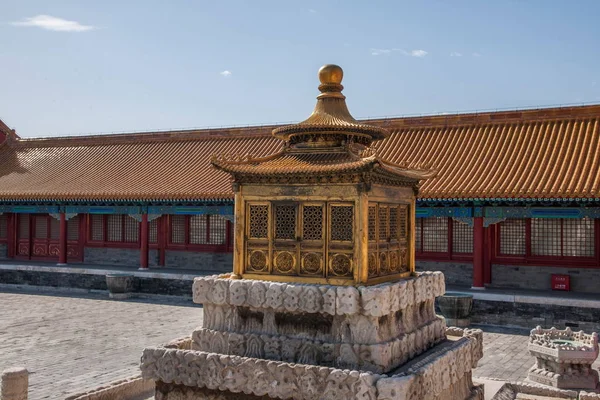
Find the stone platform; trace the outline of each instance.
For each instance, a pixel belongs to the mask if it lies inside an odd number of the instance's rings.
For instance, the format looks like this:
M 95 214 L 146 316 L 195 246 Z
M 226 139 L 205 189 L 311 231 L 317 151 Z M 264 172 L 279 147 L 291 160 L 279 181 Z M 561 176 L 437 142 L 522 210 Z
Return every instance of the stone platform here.
M 144 349 L 141 366 L 143 378 L 156 380 L 156 398 L 161 400 L 188 399 L 260 399 L 265 397 L 284 399 L 372 399 L 389 400 L 397 398 L 451 400 L 482 399 L 483 389 L 472 385 L 471 371 L 482 356 L 482 331 L 446 328 L 444 320 L 434 314 L 434 299 L 445 292 L 443 273 L 421 273 L 404 280 L 370 286 L 340 286 L 231 279 L 228 275 L 195 278 L 193 301 L 204 304 L 203 326 L 193 332 L 192 337 L 169 346 Z
M 326 400 L 353 399 L 392 400 L 399 399 L 416 400 L 483 399 L 483 388 L 472 385 L 471 372 L 482 355 L 482 332 L 478 330 L 465 330 L 449 327 L 447 339 L 387 375 L 381 375 L 366 371 L 340 369 L 311 365 L 298 364 L 188 350 L 192 343 L 191 339 L 180 341 L 175 348 L 148 348 L 144 350 L 141 367 L 143 377 L 157 381 L 156 400 L 191 399 L 265 399 L 270 398 L 287 399 Z

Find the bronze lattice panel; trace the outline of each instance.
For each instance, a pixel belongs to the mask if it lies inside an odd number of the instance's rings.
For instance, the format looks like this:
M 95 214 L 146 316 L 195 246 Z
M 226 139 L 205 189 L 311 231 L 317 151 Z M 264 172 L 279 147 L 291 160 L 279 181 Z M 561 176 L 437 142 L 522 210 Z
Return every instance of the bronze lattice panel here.
M 379 224 L 379 232 L 378 239 L 381 241 L 386 241 L 388 237 L 388 227 L 389 223 L 388 216 L 388 207 L 380 205 L 379 206 L 378 214 Z
M 398 231 L 398 206 L 390 206 L 389 209 L 389 235 L 392 240 L 398 240 L 399 236 Z
M 336 241 L 353 241 L 353 206 L 331 206 L 331 240 Z
M 303 206 L 303 240 L 323 240 L 323 206 Z
M 283 239 L 292 240 L 296 239 L 296 211 L 297 207 L 294 205 L 275 205 L 275 239 Z
M 408 206 L 402 205 L 398 207 L 398 223 L 399 237 L 405 241 L 408 237 Z
M 301 273 L 307 275 L 322 275 L 323 266 L 323 262 L 322 255 L 314 252 L 310 252 L 302 255 L 301 266 Z
M 267 255 L 265 251 L 261 250 L 251 250 L 249 256 L 249 261 L 247 267 L 247 272 L 263 272 L 261 273 L 267 272 L 268 268 L 268 264 Z
M 268 238 L 268 225 L 269 221 L 268 214 L 268 205 L 250 205 L 249 210 L 249 236 L 252 238 Z
M 377 253 L 373 252 L 368 254 L 368 273 L 369 277 L 374 277 L 378 275 L 377 257 Z
M 368 211 L 368 239 L 369 241 L 373 241 L 377 240 L 376 223 L 376 219 L 377 207 L 375 206 L 369 206 Z
M 291 274 L 295 273 L 296 258 L 291 252 L 287 251 L 281 251 L 275 253 L 274 258 L 274 269 L 276 273 L 283 274 Z
M 347 277 L 352 275 L 352 264 L 351 255 L 345 254 L 330 254 L 330 263 L 329 274 L 333 276 L 340 277 Z

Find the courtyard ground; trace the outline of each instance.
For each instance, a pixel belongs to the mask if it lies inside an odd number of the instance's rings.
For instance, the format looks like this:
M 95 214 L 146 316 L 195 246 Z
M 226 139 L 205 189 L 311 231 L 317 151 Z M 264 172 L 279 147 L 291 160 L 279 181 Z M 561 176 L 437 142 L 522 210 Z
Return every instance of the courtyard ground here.
M 93 388 L 121 378 L 138 374 L 141 350 L 145 347 L 163 344 L 173 339 L 189 335 L 194 328 L 201 325 L 202 309 L 194 305 L 188 300 L 173 298 L 135 299 L 124 301 L 113 301 L 108 299 L 106 294 L 77 294 L 55 291 L 44 293 L 35 290 L 19 291 L 3 288 L 0 292 L 0 371 L 11 366 L 25 366 L 30 372 L 30 400 L 49 399 L 63 399 L 67 395 Z M 527 370 L 533 363 L 533 358 L 527 352 L 527 331 L 493 328 L 484 328 L 484 356 L 473 376 L 506 380 L 520 380 L 526 377 Z

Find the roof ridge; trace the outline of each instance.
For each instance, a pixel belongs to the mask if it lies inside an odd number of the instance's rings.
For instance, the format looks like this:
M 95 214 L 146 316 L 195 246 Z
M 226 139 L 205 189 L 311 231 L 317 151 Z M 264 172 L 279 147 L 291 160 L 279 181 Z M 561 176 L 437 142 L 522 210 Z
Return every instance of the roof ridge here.
M 124 134 L 104 134 L 81 136 L 70 136 L 18 139 L 13 143 L 18 143 L 18 145 L 27 147 L 34 144 L 37 147 L 70 146 L 74 147 L 79 146 L 98 146 L 114 144 L 129 144 L 171 142 L 196 141 L 207 140 L 235 140 L 257 138 L 271 136 L 271 127 L 260 127 L 258 131 L 248 132 L 245 128 L 178 131 L 154 132 L 144 132 Z
M 367 121 L 371 124 L 384 126 L 391 130 L 401 128 L 417 126 L 421 128 L 433 126 L 447 126 L 476 125 L 516 123 L 525 123 L 541 121 L 564 120 L 568 119 L 583 120 L 600 118 L 600 104 L 593 105 L 519 110 L 501 111 L 496 111 L 480 113 L 459 113 L 451 114 L 393 118 L 371 119 Z

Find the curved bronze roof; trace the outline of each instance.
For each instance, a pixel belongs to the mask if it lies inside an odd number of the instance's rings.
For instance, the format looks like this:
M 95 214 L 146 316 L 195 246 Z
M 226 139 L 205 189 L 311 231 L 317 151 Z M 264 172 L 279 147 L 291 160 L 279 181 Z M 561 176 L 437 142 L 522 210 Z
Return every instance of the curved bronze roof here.
M 273 130 L 273 136 L 286 141 L 292 140 L 296 136 L 298 142 L 310 141 L 312 135 L 321 135 L 321 140 L 328 135 L 337 135 L 346 136 L 348 140 L 355 140 L 364 144 L 369 145 L 372 141 L 386 138 L 390 134 L 387 130 L 381 127 L 360 123 L 353 118 L 348 109 L 345 100 L 345 96 L 341 93 L 343 89 L 341 83 L 343 76 L 343 70 L 337 65 L 328 64 L 319 69 L 320 89 L 321 93 L 317 98 L 317 103 L 311 115 L 305 120 L 296 124 L 280 127 Z

